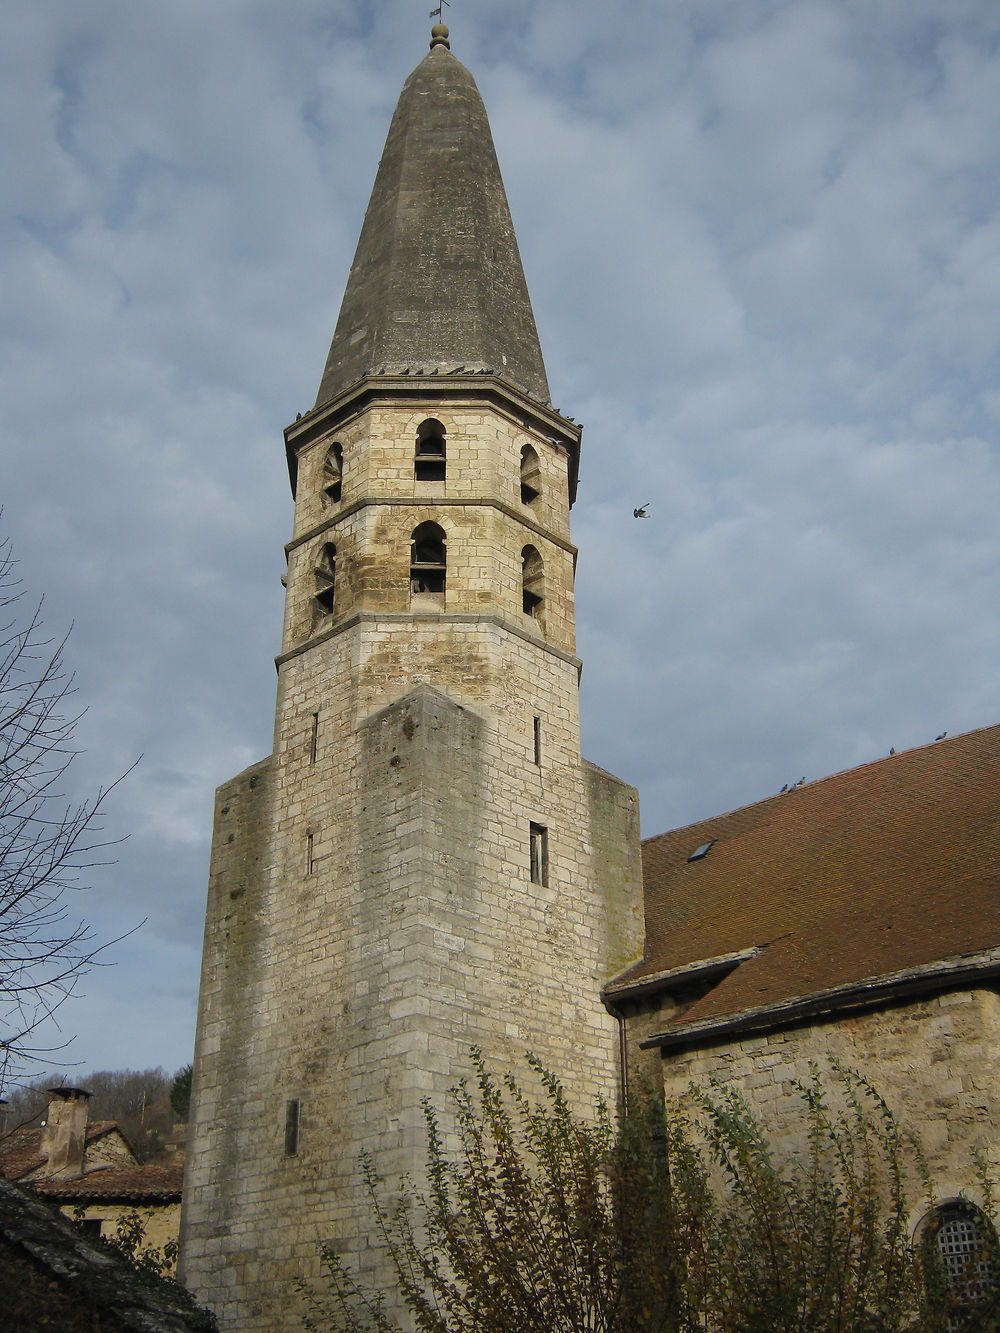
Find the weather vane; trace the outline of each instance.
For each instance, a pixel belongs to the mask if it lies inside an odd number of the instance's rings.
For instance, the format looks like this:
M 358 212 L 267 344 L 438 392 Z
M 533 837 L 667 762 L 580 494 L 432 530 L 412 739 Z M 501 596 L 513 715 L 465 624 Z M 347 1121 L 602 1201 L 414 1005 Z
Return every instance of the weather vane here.
M 440 22 L 443 22 L 443 8 L 450 5 L 450 0 L 440 0 L 436 8 L 431 10 L 428 17 L 435 18 Z

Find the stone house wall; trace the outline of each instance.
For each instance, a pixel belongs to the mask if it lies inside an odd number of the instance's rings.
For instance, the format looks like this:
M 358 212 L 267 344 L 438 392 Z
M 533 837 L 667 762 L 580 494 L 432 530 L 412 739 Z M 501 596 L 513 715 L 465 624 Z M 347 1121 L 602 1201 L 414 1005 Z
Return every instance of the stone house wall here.
M 704 1088 L 711 1079 L 741 1090 L 771 1132 L 778 1150 L 793 1155 L 801 1141 L 794 1083 L 808 1081 L 813 1064 L 826 1069 L 831 1060 L 860 1073 L 877 1088 L 906 1130 L 915 1134 L 927 1155 L 936 1203 L 962 1195 L 978 1201 L 975 1153 L 980 1151 L 994 1182 L 1000 1181 L 1000 1146 L 995 1128 L 1000 1121 L 1000 999 L 992 989 L 949 992 L 811 1024 L 739 1038 L 713 1046 L 662 1054 L 661 1067 L 665 1096 L 685 1099 L 691 1082 Z

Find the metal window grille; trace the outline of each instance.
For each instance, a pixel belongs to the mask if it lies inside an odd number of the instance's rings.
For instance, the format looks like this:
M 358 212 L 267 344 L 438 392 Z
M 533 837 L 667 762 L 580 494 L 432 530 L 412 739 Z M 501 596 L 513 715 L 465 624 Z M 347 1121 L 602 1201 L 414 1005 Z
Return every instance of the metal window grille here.
M 976 1301 L 987 1285 L 995 1282 L 998 1274 L 993 1237 L 981 1220 L 973 1211 L 950 1209 L 945 1212 L 936 1234 L 936 1243 L 950 1288 L 955 1298 L 963 1304 Z M 948 1333 L 952 1333 L 965 1327 L 965 1313 L 960 1309 L 948 1320 Z

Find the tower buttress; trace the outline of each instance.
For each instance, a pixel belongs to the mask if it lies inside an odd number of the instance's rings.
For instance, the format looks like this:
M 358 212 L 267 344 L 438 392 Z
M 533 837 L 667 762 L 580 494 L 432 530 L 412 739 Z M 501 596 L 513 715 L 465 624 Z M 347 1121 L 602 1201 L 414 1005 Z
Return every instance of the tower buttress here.
M 473 81 L 438 37 L 404 88 L 389 134 L 315 407 L 285 432 L 295 505 L 272 756 L 219 789 L 210 883 L 182 1241 L 183 1278 L 233 1331 L 297 1328 L 294 1282 L 318 1272 L 320 1244 L 329 1243 L 375 1283 L 386 1277 L 359 1180 L 358 1153 L 370 1149 L 382 1173 L 420 1175 L 425 1154 L 421 1098 L 438 1100 L 467 1072 L 469 1048 L 477 1044 L 493 1066 L 510 1067 L 529 1049 L 562 1076 L 576 1099 L 615 1096 L 617 1043 L 598 989 L 640 952 L 638 808 L 634 790 L 580 760 L 573 586 L 575 555 L 568 530 L 581 430 L 550 407 L 544 367 L 485 111 Z

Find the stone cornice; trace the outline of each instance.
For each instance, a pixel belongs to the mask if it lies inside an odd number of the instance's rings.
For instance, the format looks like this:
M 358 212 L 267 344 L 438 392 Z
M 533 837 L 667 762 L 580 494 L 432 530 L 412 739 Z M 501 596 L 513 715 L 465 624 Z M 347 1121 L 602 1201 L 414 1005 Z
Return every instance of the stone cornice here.
M 570 503 L 575 501 L 582 427 L 499 377 L 490 373 L 433 375 L 387 375 L 361 379 L 330 400 L 306 413 L 285 429 L 284 435 L 293 495 L 295 491 L 298 450 L 319 436 L 342 426 L 375 403 L 425 402 L 429 404 L 445 402 L 466 404 L 472 409 L 487 403 L 521 430 L 536 432 L 569 454 Z
M 346 519 L 362 509 L 372 506 L 423 508 L 431 509 L 443 507 L 474 507 L 495 509 L 535 534 L 572 555 L 575 563 L 578 549 L 571 543 L 534 523 L 505 503 L 486 496 L 418 498 L 364 496 L 346 506 L 328 519 L 315 525 L 285 545 L 286 557 L 300 546 L 308 543 L 327 531 L 337 527 Z
M 797 997 L 790 1000 L 687 1024 L 682 1022 L 639 1043 L 641 1048 L 677 1049 L 711 1043 L 737 1034 L 764 1031 L 834 1015 L 848 1010 L 863 1010 L 945 990 L 962 989 L 1000 979 L 1000 952 L 999 948 L 972 955 L 962 955 Z M 624 986 L 615 996 L 616 1001 L 626 997 Z M 669 981 L 663 980 L 660 988 L 669 990 Z M 641 983 L 636 986 L 636 993 L 643 989 Z
M 574 667 L 579 677 L 583 663 L 576 657 L 532 634 L 504 617 L 490 614 L 434 612 L 419 613 L 407 612 L 376 612 L 360 611 L 328 630 L 277 656 L 275 660 L 276 669 L 360 624 L 407 624 L 411 625 L 430 624 L 474 624 L 493 625 Z

